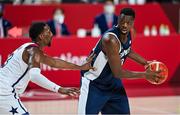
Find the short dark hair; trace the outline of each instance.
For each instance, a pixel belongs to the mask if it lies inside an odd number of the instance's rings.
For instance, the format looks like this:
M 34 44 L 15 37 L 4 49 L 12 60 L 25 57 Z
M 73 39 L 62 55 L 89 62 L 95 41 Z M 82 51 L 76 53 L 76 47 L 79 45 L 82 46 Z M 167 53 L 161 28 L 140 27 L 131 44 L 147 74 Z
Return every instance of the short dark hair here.
M 35 22 L 31 24 L 29 31 L 29 35 L 31 39 L 31 40 L 36 42 L 37 37 L 43 32 L 44 28 L 46 25 L 46 23 L 42 22 Z
M 135 11 L 131 8 L 123 8 L 120 13 L 120 16 L 122 14 L 126 15 L 131 16 L 135 19 Z
M 62 12 L 62 14 L 64 14 L 64 10 L 61 8 L 57 8 L 53 10 L 53 16 L 55 14 L 57 10 L 61 10 Z

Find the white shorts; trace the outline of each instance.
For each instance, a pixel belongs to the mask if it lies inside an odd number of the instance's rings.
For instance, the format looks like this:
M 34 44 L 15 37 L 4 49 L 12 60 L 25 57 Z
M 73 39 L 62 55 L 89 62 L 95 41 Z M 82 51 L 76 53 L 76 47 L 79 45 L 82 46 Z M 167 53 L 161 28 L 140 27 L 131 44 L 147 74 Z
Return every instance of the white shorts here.
M 0 94 L 0 115 L 29 115 L 29 112 L 28 114 L 27 110 L 21 102 L 19 98 L 14 94 L 7 96 L 1 96 Z

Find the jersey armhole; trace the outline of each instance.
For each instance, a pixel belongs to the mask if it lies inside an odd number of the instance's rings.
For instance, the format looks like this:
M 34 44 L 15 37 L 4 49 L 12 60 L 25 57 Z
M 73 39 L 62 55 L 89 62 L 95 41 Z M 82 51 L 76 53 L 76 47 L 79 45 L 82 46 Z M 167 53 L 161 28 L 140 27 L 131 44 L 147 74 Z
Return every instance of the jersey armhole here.
M 121 50 L 121 43 L 116 34 L 112 32 L 108 32 L 105 34 L 110 34 L 114 36 L 115 36 L 115 37 L 118 41 L 120 45 L 119 54 Z
M 25 48 L 25 49 L 33 47 L 38 47 L 38 45 L 36 44 L 31 44 L 26 47 Z
M 24 63 L 28 65 L 29 64 L 25 62 L 23 58 L 23 54 L 25 50 L 32 48 L 37 48 L 38 46 L 38 45 L 34 43 L 35 44 L 30 44 L 24 48 L 24 50 L 22 54 L 22 59 Z M 28 53 L 28 55 L 29 55 L 29 54 Z

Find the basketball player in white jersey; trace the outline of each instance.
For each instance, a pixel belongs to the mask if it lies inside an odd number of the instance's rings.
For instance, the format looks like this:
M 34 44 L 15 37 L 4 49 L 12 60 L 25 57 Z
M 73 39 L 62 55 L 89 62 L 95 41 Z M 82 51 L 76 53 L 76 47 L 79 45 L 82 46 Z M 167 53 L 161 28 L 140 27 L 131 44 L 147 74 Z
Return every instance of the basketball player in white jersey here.
M 39 22 L 31 25 L 29 32 L 29 34 L 32 40 L 32 42 L 24 44 L 14 51 L 9 57 L 2 68 L 0 68 L 0 114 L 21 115 L 27 115 L 29 114 L 27 110 L 21 102 L 18 95 L 23 93 L 27 86 L 29 82 L 30 81 L 31 81 L 42 87 L 51 91 L 69 95 L 72 96 L 79 94 L 79 90 L 75 88 L 64 88 L 50 81 L 44 76 L 41 73 L 40 67 L 40 63 L 42 63 L 50 66 L 53 67 L 61 69 L 66 69 L 83 70 L 94 69 L 90 64 L 92 59 L 94 56 L 93 55 L 89 56 L 86 63 L 84 65 L 80 66 L 58 59 L 53 58 L 43 53 L 43 47 L 52 45 L 51 44 L 52 37 L 53 35 L 49 28 L 45 23 Z

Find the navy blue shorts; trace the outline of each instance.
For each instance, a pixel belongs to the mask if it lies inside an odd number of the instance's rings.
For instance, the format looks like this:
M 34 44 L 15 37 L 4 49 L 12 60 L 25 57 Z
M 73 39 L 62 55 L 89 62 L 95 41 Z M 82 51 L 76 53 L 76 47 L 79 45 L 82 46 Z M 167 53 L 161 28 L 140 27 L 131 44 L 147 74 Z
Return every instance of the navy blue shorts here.
M 108 91 L 104 91 L 99 89 L 93 85 L 85 78 L 82 79 L 81 92 L 79 100 L 79 104 L 78 113 L 81 114 L 97 114 L 100 112 L 103 114 L 130 114 L 130 112 L 128 100 L 126 93 L 123 87 L 118 89 L 119 90 Z

